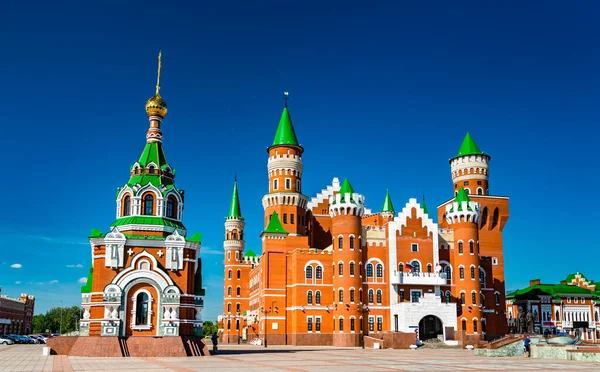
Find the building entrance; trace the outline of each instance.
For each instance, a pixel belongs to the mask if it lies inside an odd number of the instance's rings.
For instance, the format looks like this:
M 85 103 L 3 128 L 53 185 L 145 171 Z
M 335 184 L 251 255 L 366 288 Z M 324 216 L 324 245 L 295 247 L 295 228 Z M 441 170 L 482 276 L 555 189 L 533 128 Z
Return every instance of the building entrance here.
M 429 339 L 434 339 L 438 337 L 438 335 L 443 335 L 443 324 L 441 320 L 437 316 L 431 315 L 427 315 L 420 320 L 419 325 L 419 339 L 423 341 Z

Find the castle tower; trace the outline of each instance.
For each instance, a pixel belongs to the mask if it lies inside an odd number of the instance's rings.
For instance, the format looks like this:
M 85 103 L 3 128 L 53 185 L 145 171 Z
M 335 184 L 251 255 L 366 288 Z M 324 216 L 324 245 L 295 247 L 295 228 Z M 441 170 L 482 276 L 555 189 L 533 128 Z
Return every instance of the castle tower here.
M 386 194 L 383 205 L 381 214 L 384 219 L 384 222 L 387 222 L 393 219 L 395 212 L 389 193 L 390 192 L 386 190 Z
M 329 197 L 329 213 L 332 218 L 333 253 L 332 258 L 334 264 L 333 287 L 334 297 L 333 301 L 334 305 L 333 316 L 334 325 L 333 338 L 333 346 L 360 346 L 361 311 L 360 290 L 362 286 L 362 278 L 360 274 L 360 268 L 362 259 L 361 236 L 362 229 L 361 221 L 365 208 L 363 195 L 355 193 L 347 178 L 345 179 L 338 194 Z
M 160 87 L 161 55 L 159 53 L 156 92 L 146 103 L 145 108 L 150 124 L 146 136 L 146 143 L 140 157 L 130 168 L 130 176 L 128 182 L 117 190 L 116 205 L 116 219 L 110 226 L 110 231 L 106 233 L 94 228 L 89 238 L 92 248 L 92 265 L 87 282 L 82 288 L 82 306 L 84 310 L 81 326 L 81 334 L 93 336 L 193 336 L 202 335 L 202 316 L 204 291 L 201 278 L 200 244 L 201 234 L 187 235 L 187 230 L 182 222 L 184 191 L 177 188 L 174 183 L 175 171 L 166 159 L 162 144 L 163 139 L 161 124 L 167 113 L 167 105 L 159 93 Z
M 225 261 L 224 308 L 223 315 L 232 314 L 236 315 L 241 309 L 240 298 L 242 294 L 241 269 L 241 263 L 243 259 L 244 241 L 244 229 L 245 225 L 244 218 L 242 217 L 238 192 L 237 181 L 234 181 L 233 192 L 229 212 L 226 218 L 225 225 L 225 236 L 224 245 Z M 230 322 L 228 330 L 235 329 L 235 324 L 232 326 Z
M 481 151 L 469 133 L 467 133 L 456 156 L 450 160 L 451 169 L 454 186 L 454 195 L 456 195 L 462 186 L 468 194 L 489 195 L 488 183 L 489 173 L 489 162 L 491 157 Z
M 457 312 L 459 331 L 464 331 L 468 334 L 482 334 L 482 314 L 480 301 L 481 297 L 481 287 L 479 277 L 479 249 L 478 224 L 480 213 L 480 207 L 479 203 L 471 201 L 462 186 L 453 203 L 446 205 L 446 221 L 454 231 L 454 247 L 452 260 L 455 272 L 454 277 L 453 297 L 457 299 Z
M 302 182 L 303 166 L 302 159 L 303 147 L 299 145 L 288 109 L 286 101 L 272 145 L 268 149 L 269 157 L 267 166 L 269 179 L 269 193 L 264 196 L 262 200 L 265 213 L 265 227 L 269 224 L 272 213 L 276 211 L 284 228 L 292 236 L 306 234 L 306 207 L 309 199 L 302 193 Z

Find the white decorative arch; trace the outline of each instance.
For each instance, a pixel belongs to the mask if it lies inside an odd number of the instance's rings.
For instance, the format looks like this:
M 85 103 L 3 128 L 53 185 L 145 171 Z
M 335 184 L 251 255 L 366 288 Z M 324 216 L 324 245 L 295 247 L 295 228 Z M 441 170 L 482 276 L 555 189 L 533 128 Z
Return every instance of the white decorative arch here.
M 142 251 L 141 253 L 135 255 L 130 266 L 115 276 L 111 282 L 112 284 L 116 284 L 122 288 L 126 288 L 127 284 L 137 279 L 143 279 L 147 278 L 155 281 L 159 286 L 162 292 L 166 287 L 174 285 L 172 279 L 158 268 L 158 264 L 156 258 L 151 255 L 146 251 Z M 150 270 L 140 270 L 136 269 L 138 261 L 143 258 L 149 259 L 151 266 Z

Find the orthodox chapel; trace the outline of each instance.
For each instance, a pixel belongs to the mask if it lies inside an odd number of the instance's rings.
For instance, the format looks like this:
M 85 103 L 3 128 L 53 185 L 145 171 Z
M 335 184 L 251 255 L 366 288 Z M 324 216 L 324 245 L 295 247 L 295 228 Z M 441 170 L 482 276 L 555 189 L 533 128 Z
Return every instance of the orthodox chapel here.
M 127 182 L 116 190 L 115 219 L 106 232 L 94 229 L 89 237 L 92 261 L 87 282 L 82 288 L 83 317 L 80 323 L 81 335 L 98 336 L 202 336 L 202 313 L 205 291 L 202 287 L 202 274 L 200 254 L 201 234 L 189 234 L 183 223 L 185 193 L 175 185 L 176 170 L 167 160 L 163 146 L 163 136 L 161 125 L 167 114 L 167 105 L 159 93 L 160 83 L 161 57 L 159 53 L 159 69 L 155 95 L 147 100 L 145 108 L 149 121 L 145 145 L 138 160 L 131 165 Z
M 483 153 L 468 132 L 456 154 L 449 160 L 452 188 L 448 188 L 449 198 L 430 213 L 425 201 L 412 198 L 401 204 L 393 204 L 391 194 L 382 190 L 381 207 L 374 210 L 367 206 L 365 196 L 355 189 L 347 178 L 341 181 L 337 177 L 317 195 L 310 197 L 302 193 L 302 181 L 305 175 L 302 158 L 304 151 L 296 135 L 286 100 L 272 144 L 267 150 L 266 194 L 262 198 L 264 214 L 261 255 L 245 249 L 245 220 L 242 213 L 237 180 L 234 184 L 230 208 L 224 224 L 224 309 L 218 320 L 223 342 L 243 341 L 265 344 L 360 346 L 375 340 L 396 347 L 407 346 L 419 340 L 436 338 L 449 344 L 463 345 L 504 335 L 508 332 L 505 301 L 503 230 L 509 217 L 508 197 L 493 193 L 489 183 L 490 155 Z

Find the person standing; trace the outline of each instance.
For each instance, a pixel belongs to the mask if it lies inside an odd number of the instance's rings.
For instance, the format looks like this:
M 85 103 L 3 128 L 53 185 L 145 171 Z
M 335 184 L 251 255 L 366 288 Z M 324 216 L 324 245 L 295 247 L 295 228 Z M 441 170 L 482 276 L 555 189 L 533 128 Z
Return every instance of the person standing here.
M 213 352 L 215 352 L 216 353 L 218 349 L 218 337 L 216 333 L 213 333 L 212 337 L 211 338 L 213 345 Z
M 531 341 L 528 334 L 525 335 L 524 343 L 525 353 L 526 357 L 530 357 L 530 343 Z

